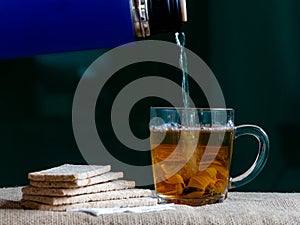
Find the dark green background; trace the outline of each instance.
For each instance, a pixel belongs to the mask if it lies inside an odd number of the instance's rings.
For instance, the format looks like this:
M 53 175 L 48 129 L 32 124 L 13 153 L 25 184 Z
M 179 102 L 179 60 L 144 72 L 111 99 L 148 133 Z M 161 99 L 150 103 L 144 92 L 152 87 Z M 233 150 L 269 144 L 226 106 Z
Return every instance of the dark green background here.
M 297 142 L 300 136 L 300 90 L 300 2 L 296 0 L 257 0 L 237 1 L 196 0 L 188 2 L 188 23 L 183 28 L 187 37 L 187 47 L 199 55 L 210 66 L 221 86 L 228 106 L 236 109 L 236 124 L 250 123 L 259 125 L 264 128 L 270 137 L 271 147 L 269 159 L 263 172 L 253 181 L 238 190 L 265 191 L 300 191 L 300 148 Z M 0 187 L 15 186 L 28 184 L 27 173 L 65 163 L 85 163 L 76 145 L 71 125 L 71 109 L 74 92 L 80 78 L 87 67 L 91 63 L 106 50 L 98 50 L 63 53 L 0 61 L 0 135 L 1 147 L 0 170 Z M 139 65 L 133 65 L 118 72 L 107 84 L 100 94 L 96 117 L 99 133 L 114 155 L 125 162 L 142 165 L 150 163 L 149 154 L 138 155 L 131 151 L 124 153 L 124 148 L 113 141 L 107 122 L 109 118 L 109 109 L 116 94 L 129 82 L 141 76 L 150 75 L 163 75 L 180 83 L 180 72 L 164 65 L 144 63 Z M 232 174 L 236 175 L 250 166 L 255 157 L 256 141 L 251 138 L 241 138 L 236 143 L 233 157 Z M 164 101 L 154 98 L 148 98 L 139 102 L 132 111 L 131 121 L 133 132 L 139 137 L 146 137 L 148 134 L 147 125 L 149 105 L 167 105 Z M 207 106 L 200 89 L 191 81 L 191 94 L 198 107 Z M 152 39 L 165 40 L 174 42 L 174 35 L 170 33 L 152 37 Z

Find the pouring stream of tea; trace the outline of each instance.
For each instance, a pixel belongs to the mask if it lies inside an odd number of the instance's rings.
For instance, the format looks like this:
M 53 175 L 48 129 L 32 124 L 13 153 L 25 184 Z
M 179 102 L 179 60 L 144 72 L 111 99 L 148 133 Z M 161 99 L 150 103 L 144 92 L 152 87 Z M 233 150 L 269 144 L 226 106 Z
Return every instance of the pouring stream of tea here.
M 190 109 L 188 109 L 190 106 L 189 88 L 188 75 L 187 62 L 187 58 L 185 50 L 185 44 L 186 40 L 184 32 L 179 33 L 177 32 L 176 31 L 175 36 L 176 43 L 180 48 L 180 52 L 179 63 L 182 73 L 182 97 L 183 101 L 184 109 L 182 117 L 182 125 L 186 126 L 190 126 L 195 124 L 195 118 L 192 116 L 193 114 Z
M 176 43 L 180 48 L 180 54 L 179 63 L 182 73 L 182 90 L 183 104 L 185 108 L 188 108 L 190 106 L 189 97 L 189 91 L 188 76 L 187 63 L 187 59 L 185 51 L 185 35 L 182 31 L 180 34 L 177 32 L 175 34 Z

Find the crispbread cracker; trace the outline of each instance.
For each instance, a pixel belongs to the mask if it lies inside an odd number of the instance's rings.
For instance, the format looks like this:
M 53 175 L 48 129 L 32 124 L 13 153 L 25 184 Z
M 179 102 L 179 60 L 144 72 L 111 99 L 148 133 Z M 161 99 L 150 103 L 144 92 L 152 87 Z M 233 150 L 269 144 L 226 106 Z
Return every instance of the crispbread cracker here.
M 59 211 L 63 211 L 75 209 L 86 208 L 105 208 L 122 207 L 120 208 L 129 207 L 148 206 L 157 205 L 157 199 L 155 198 L 148 197 L 144 197 L 142 198 L 134 198 L 118 200 L 96 201 L 97 202 L 80 203 L 76 204 L 62 205 L 56 206 L 48 205 L 32 201 L 25 200 L 21 200 L 21 205 L 26 208 L 42 210 Z
M 133 181 L 121 180 L 116 180 L 108 182 L 87 186 L 85 187 L 73 188 L 42 188 L 29 186 L 22 188 L 22 193 L 25 194 L 33 195 L 48 196 L 72 196 L 76 195 L 93 193 L 106 191 L 119 190 L 133 188 L 135 187 L 135 182 Z
M 96 165 L 80 165 L 64 164 L 64 165 L 36 172 L 33 172 L 28 174 L 28 178 L 31 180 L 38 181 L 72 181 L 80 179 L 85 179 L 99 175 L 110 171 L 112 166 L 108 165 L 104 166 Z
M 31 201 L 38 202 L 50 205 L 61 205 L 79 203 L 110 200 L 121 199 L 137 198 L 142 197 L 153 197 L 151 190 L 147 189 L 125 189 L 127 190 L 123 190 L 111 191 L 103 192 L 88 194 L 79 195 L 67 197 L 40 196 L 34 195 L 23 195 L 22 199 L 25 200 L 29 200 Z
M 76 188 L 105 182 L 118 179 L 123 177 L 123 172 L 109 172 L 96 176 L 90 178 L 77 180 L 69 181 L 52 181 L 30 181 L 30 185 L 35 186 L 33 187 L 52 188 Z

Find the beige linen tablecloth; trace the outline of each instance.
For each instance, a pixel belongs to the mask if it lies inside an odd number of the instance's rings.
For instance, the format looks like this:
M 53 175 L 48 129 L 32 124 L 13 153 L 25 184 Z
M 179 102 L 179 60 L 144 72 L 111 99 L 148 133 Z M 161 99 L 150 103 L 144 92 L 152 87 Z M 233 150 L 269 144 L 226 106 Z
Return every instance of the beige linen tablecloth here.
M 288 224 L 300 224 L 300 193 L 260 193 L 230 192 L 228 198 L 225 202 L 216 204 L 197 207 L 193 207 L 181 205 L 175 205 L 176 210 L 157 212 L 141 213 L 143 214 L 127 213 L 103 215 L 97 217 L 86 213 L 78 212 L 57 212 L 30 210 L 25 210 L 20 207 L 19 201 L 21 198 L 21 192 L 20 188 L 2 188 L 0 191 L 0 224 L 10 224 L 15 225 L 28 224 L 32 224 L 36 225 L 41 224 L 135 224 L 195 224 L 199 225 L 204 224 Z

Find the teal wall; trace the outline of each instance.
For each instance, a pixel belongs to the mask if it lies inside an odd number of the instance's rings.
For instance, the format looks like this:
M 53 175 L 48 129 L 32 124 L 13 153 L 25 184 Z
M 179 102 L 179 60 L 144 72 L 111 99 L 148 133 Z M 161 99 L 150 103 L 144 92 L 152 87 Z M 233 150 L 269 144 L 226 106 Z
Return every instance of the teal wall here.
M 255 181 L 248 185 L 245 189 L 300 190 L 300 183 L 297 178 L 300 174 L 300 164 L 297 162 L 300 156 L 297 138 L 300 134 L 299 128 L 300 120 L 298 115 L 300 99 L 300 93 L 299 89 L 300 79 L 300 2 L 296 0 L 281 1 L 277 0 L 269 1 L 208 1 L 208 62 L 218 79 L 223 89 L 227 105 L 236 109 L 236 123 L 253 123 L 261 126 L 268 132 L 271 142 L 271 150 L 269 160 L 264 171 Z M 251 150 L 246 140 L 239 140 L 240 144 L 236 150 L 236 158 L 243 154 L 248 155 Z M 239 164 L 243 165 L 247 157 L 242 157 Z M 236 160 L 236 169 L 241 168 Z
M 297 141 L 300 136 L 300 93 L 299 89 L 300 79 L 300 2 L 296 0 L 281 1 L 277 0 L 227 1 L 188 1 L 189 22 L 183 28 L 187 37 L 187 47 L 198 54 L 210 66 L 221 86 L 228 106 L 236 109 L 236 124 L 254 123 L 264 128 L 270 137 L 271 150 L 268 162 L 264 170 L 255 180 L 239 190 L 264 191 L 300 191 L 300 165 L 298 161 L 300 152 Z M 106 50 L 87 51 L 39 56 L 30 58 L 4 60 L 0 61 L 0 101 L 1 105 L 0 118 L 0 139 L 1 143 L 0 172 L 0 186 L 12 186 L 29 184 L 26 176 L 28 172 L 65 163 L 85 163 L 77 147 L 73 136 L 71 120 L 71 109 L 73 96 L 78 82 L 85 69 Z M 126 83 L 136 79 L 142 70 L 151 75 L 163 74 L 179 83 L 181 74 L 161 64 L 144 64 L 130 67 L 119 72 L 106 86 L 100 97 L 102 105 L 107 106 L 104 110 L 98 109 L 96 119 L 105 123 L 109 117 L 108 109 L 115 96 Z M 251 138 L 242 138 L 236 141 L 233 158 L 232 174 L 236 175 L 248 168 L 255 156 L 256 141 Z M 136 136 L 147 137 L 147 114 L 149 105 L 166 103 L 157 99 L 145 99 L 137 104 L 133 113 L 135 113 L 133 126 Z M 122 153 L 122 148 L 115 143 L 111 142 L 112 151 L 122 160 L 131 163 L 149 164 L 149 154 L 137 155 L 133 152 L 126 154 Z M 207 105 L 200 89 L 191 83 L 191 94 L 199 107 Z M 151 37 L 154 39 L 174 41 L 173 33 Z M 99 134 L 110 143 L 111 138 L 109 131 Z

